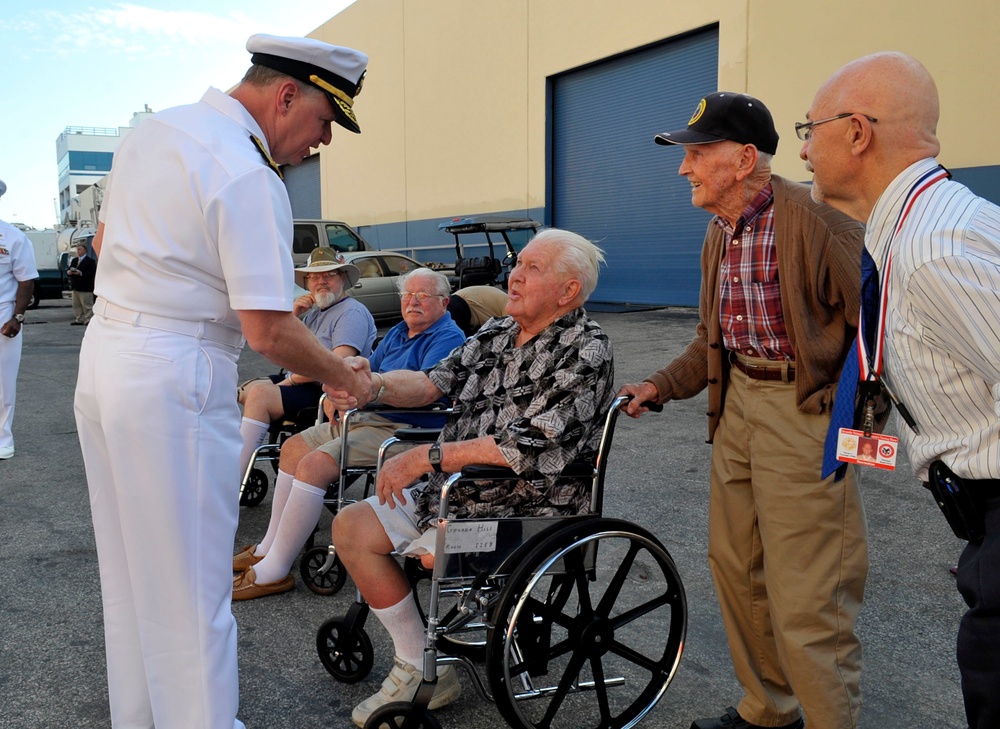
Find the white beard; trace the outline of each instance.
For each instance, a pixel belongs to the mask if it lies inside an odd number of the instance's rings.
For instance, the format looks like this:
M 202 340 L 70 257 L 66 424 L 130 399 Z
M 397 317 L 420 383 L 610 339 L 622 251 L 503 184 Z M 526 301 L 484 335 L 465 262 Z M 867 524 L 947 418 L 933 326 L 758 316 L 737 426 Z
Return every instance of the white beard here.
M 318 307 L 322 309 L 325 309 L 333 305 L 343 298 L 343 294 L 339 295 L 326 291 L 328 292 L 319 292 L 313 296 Z

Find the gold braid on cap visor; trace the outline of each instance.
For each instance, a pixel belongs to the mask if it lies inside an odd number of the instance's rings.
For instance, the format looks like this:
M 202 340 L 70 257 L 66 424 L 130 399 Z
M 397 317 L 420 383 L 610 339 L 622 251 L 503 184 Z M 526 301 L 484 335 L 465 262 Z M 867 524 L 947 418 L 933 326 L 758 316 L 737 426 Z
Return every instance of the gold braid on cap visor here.
M 353 107 L 353 98 L 324 80 L 314 73 L 309 76 L 310 82 L 336 97 L 343 102 L 349 107 Z

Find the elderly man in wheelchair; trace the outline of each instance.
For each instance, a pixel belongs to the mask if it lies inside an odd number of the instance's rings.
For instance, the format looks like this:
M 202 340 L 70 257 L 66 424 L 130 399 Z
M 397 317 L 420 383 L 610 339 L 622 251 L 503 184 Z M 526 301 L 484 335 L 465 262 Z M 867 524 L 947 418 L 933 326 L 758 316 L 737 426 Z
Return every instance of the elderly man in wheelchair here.
M 307 263 L 295 270 L 296 284 L 309 292 L 293 301 L 293 314 L 299 317 L 325 347 L 341 357 L 370 355 L 377 332 L 373 317 L 366 307 L 355 299 L 347 296 L 347 291 L 357 283 L 361 273 L 355 265 L 341 263 L 335 250 L 329 247 L 317 247 L 312 253 Z M 283 373 L 278 375 L 252 380 L 239 388 L 238 397 L 243 413 L 240 430 L 243 441 L 239 474 L 243 477 L 257 448 L 263 443 L 273 422 L 286 415 L 292 417 L 301 410 L 315 407 L 322 393 L 320 384 L 295 373 Z
M 452 500 L 455 515 L 486 517 L 574 514 L 590 509 L 588 481 L 556 481 L 563 468 L 583 454 L 596 453 L 601 435 L 601 419 L 613 396 L 613 358 L 609 340 L 581 307 L 595 287 L 603 252 L 587 240 L 571 232 L 553 229 L 541 232 L 524 248 L 510 277 L 508 317 L 491 321 L 438 365 L 424 372 L 398 371 L 372 374 L 371 399 L 398 407 L 419 407 L 449 395 L 455 411 L 443 429 L 440 440 L 429 447 L 417 446 L 386 461 L 378 475 L 375 496 L 342 509 L 334 519 L 332 533 L 338 555 L 374 614 L 387 629 L 394 645 L 394 664 L 380 691 L 354 708 L 351 719 L 361 727 L 380 706 L 413 698 L 421 682 L 425 627 L 409 583 L 392 553 L 425 554 L 432 553 L 439 493 L 447 475 L 473 463 L 500 466 L 537 476 L 507 488 L 471 487 Z M 451 665 L 439 671 L 430 710 L 451 702 L 460 695 L 460 685 Z M 327 391 L 341 409 L 361 405 L 344 393 Z
M 289 570 L 296 556 L 316 526 L 322 511 L 328 485 L 340 476 L 342 453 L 342 429 L 329 401 L 327 405 L 329 422 L 314 426 L 292 436 L 282 444 L 269 527 L 260 542 L 245 548 L 233 557 L 233 600 L 246 600 L 286 592 L 294 587 L 295 581 Z M 450 286 L 446 276 L 428 268 L 417 268 L 401 277 L 398 282 L 403 320 L 388 331 L 370 359 L 372 370 L 420 370 L 434 365 L 465 341 L 465 336 L 447 312 Z M 444 417 L 434 415 L 362 413 L 349 424 L 350 466 L 374 466 L 379 446 L 400 427 L 440 428 Z

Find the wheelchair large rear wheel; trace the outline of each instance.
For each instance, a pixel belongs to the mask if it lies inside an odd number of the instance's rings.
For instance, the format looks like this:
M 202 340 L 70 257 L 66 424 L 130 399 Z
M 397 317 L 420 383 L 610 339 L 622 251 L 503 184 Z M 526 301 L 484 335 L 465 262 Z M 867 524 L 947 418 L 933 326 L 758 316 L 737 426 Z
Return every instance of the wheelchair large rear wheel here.
M 330 674 L 343 683 L 355 683 L 364 679 L 371 672 L 374 662 L 374 655 L 372 643 L 363 629 L 347 629 L 345 620 L 338 618 L 332 618 L 323 623 L 317 633 L 317 651 L 322 664 Z
M 686 597 L 673 561 L 661 543 L 649 532 L 626 521 L 598 518 L 573 524 L 541 539 L 508 578 L 493 615 L 494 626 L 488 642 L 487 673 L 496 705 L 509 725 L 516 728 L 577 729 L 623 729 L 634 726 L 653 708 L 670 684 L 680 660 L 686 629 Z

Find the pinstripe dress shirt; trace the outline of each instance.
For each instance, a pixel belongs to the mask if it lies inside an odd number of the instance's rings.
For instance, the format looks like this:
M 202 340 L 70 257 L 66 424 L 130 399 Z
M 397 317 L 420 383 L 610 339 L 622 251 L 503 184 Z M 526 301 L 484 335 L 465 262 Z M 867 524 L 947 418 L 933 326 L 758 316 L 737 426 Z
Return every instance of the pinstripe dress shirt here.
M 866 245 L 882 272 L 890 246 L 893 255 L 888 291 L 885 339 L 885 378 L 900 400 L 908 407 L 918 425 L 919 435 L 897 419 L 900 437 L 917 478 L 927 481 L 928 465 L 939 458 L 960 477 L 975 479 L 1000 479 L 1000 208 L 949 179 L 934 184 L 915 200 L 898 235 L 892 236 L 906 198 L 917 179 L 939 166 L 930 157 L 912 165 L 897 176 L 877 201 L 867 225 Z

